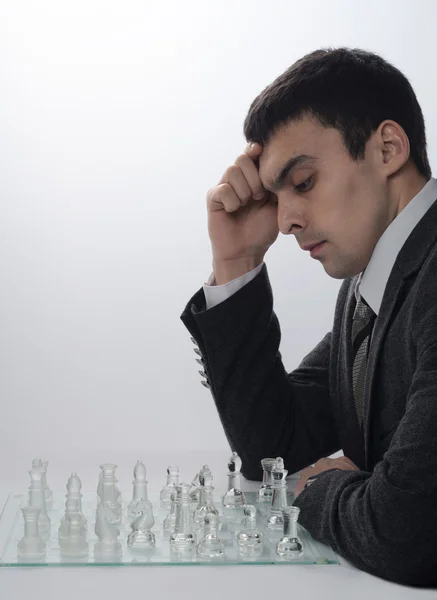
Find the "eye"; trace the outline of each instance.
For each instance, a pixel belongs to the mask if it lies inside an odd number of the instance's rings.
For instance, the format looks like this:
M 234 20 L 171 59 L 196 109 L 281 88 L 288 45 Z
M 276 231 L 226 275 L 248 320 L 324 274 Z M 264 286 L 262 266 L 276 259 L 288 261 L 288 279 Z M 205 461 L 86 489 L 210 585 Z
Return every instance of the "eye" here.
M 311 176 L 305 180 L 301 183 L 293 187 L 299 192 L 307 192 L 312 186 L 313 180 L 313 176 Z

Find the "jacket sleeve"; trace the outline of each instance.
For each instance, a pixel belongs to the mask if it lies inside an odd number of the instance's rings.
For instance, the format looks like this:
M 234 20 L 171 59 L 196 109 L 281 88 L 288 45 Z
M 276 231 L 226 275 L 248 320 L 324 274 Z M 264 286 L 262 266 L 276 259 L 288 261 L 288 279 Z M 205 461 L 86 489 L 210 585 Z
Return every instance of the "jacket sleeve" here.
M 300 522 L 315 538 L 332 546 L 337 552 L 359 568 L 381 577 L 403 584 L 433 586 L 437 584 L 437 305 L 429 293 L 436 293 L 432 290 L 419 295 L 413 334 L 415 341 L 416 365 L 414 375 L 407 396 L 405 412 L 382 459 L 375 467 L 373 472 L 327 471 L 299 495 L 294 504 L 301 509 Z
M 260 273 L 250 282 L 228 299 L 206 311 L 203 289 L 199 291 L 190 301 L 180 317 L 197 343 L 202 356 L 204 370 L 223 426 L 232 450 L 239 454 L 243 463 L 242 474 L 249 479 L 260 479 L 262 475 L 261 458 L 282 456 L 289 473 L 294 472 L 339 449 L 339 443 L 331 407 L 329 387 L 330 332 L 302 362 L 296 370 L 289 374 L 285 371 L 278 348 L 280 343 L 280 329 L 277 318 L 273 311 L 273 298 L 265 264 Z

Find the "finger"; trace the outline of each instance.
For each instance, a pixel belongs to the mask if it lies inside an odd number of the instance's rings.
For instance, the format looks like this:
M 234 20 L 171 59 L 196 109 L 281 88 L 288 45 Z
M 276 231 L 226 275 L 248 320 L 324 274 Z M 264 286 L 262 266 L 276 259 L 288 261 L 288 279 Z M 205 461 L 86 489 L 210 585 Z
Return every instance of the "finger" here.
M 258 158 L 261 154 L 263 150 L 263 146 L 259 143 L 254 142 L 250 142 L 246 147 L 244 152 L 249 156 L 254 159 L 254 158 Z
M 252 197 L 252 192 L 247 180 L 242 171 L 240 167 L 236 165 L 231 165 L 225 172 L 222 178 L 221 183 L 228 183 L 232 187 L 240 201 L 242 206 L 244 206 L 249 202 Z
M 265 196 L 266 191 L 263 186 L 260 178 L 258 169 L 253 160 L 245 152 L 236 159 L 235 163 L 241 170 L 251 190 L 252 197 L 256 200 L 262 200 Z
M 229 213 L 232 213 L 236 211 L 241 207 L 241 203 L 233 188 L 227 182 L 213 187 L 207 194 L 207 205 L 209 213 L 221 210 L 224 210 Z

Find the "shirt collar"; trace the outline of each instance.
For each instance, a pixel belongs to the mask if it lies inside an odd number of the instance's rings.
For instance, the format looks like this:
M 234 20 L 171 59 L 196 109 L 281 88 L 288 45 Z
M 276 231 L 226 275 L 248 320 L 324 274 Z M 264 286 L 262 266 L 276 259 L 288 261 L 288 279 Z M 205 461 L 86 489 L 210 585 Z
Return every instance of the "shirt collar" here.
M 355 293 L 361 295 L 374 312 L 378 315 L 387 282 L 399 252 L 413 230 L 437 198 L 437 179 L 431 178 L 422 189 L 397 216 L 386 229 L 376 245 L 366 269 L 360 276 L 357 282 Z

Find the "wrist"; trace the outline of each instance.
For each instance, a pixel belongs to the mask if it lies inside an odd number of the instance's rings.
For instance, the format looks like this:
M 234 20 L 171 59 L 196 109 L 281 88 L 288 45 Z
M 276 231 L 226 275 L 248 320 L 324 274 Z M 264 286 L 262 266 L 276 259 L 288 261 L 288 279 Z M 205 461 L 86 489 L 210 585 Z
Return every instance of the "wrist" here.
M 263 256 L 257 257 L 244 257 L 240 259 L 221 261 L 213 260 L 213 268 L 215 285 L 223 285 L 251 271 L 260 265 L 263 261 Z

